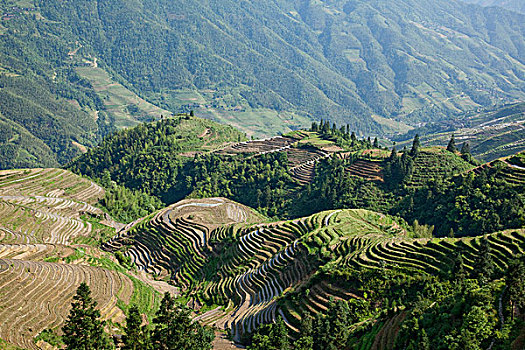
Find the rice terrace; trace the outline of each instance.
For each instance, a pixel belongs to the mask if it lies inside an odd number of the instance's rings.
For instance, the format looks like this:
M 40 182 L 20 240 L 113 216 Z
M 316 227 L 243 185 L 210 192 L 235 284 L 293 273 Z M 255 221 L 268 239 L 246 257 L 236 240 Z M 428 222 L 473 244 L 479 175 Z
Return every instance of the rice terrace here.
M 256 1 L 210 0 L 0 0 L 0 350 L 525 350 L 525 7 L 522 0 L 260 0 Z
M 166 290 L 191 310 L 194 321 L 228 334 L 232 342 L 242 343 L 263 325 L 281 320 L 291 338 L 300 340 L 305 319 L 332 312 L 336 302 L 342 301 L 357 308 L 352 334 L 367 334 L 355 344 L 372 349 L 390 349 L 404 335 L 402 326 L 414 311 L 411 302 L 392 295 L 400 284 L 409 290 L 450 278 L 455 281 L 459 268 L 467 279 L 477 276 L 480 262 L 489 258 L 494 277 L 508 268 L 511 259 L 525 253 L 525 229 L 518 228 L 458 237 L 433 235 L 430 226 L 408 223 L 402 218 L 368 209 L 333 209 L 285 220 L 272 219 L 247 206 L 222 197 L 198 198 L 196 194 L 129 222 L 119 222 L 110 216 L 111 208 L 101 206 L 116 189 L 110 185 L 108 190 L 92 181 L 61 169 L 3 170 L 0 175 L 1 240 L 0 251 L 0 315 L 4 321 L 0 327 L 0 339 L 14 346 L 30 349 L 51 348 L 60 344 L 51 344 L 66 322 L 75 287 L 82 281 L 89 286 L 110 335 L 122 334 L 130 305 L 138 302 L 143 315 L 151 322 L 155 308 Z M 341 169 L 343 178 L 384 192 L 383 196 L 396 196 L 401 190 L 416 194 L 435 178 L 475 178 L 489 175 L 507 188 L 522 188 L 524 176 L 523 156 L 519 155 L 476 166 L 442 147 L 418 148 L 415 154 L 405 148 L 401 156 L 341 131 L 321 130 L 316 125 L 310 130 L 262 140 L 234 142 L 209 148 L 208 139 L 214 132 L 214 124 L 184 117 L 155 122 L 158 127 L 175 120 L 183 132 L 188 132 L 188 123 L 192 123 L 197 140 L 179 149 L 182 163 L 193 161 L 183 154 L 189 151 L 196 157 L 221 157 L 225 163 L 240 159 L 249 165 L 256 159 L 273 161 L 265 158 L 276 154 L 274 170 L 282 166 L 290 186 L 283 189 L 300 204 L 306 189 L 313 192 L 326 166 L 336 173 Z M 410 171 L 393 190 L 395 161 L 411 158 Z M 496 289 L 505 292 L 503 279 L 491 282 Z M 215 344 L 218 348 L 229 342 L 223 339 Z M 434 305 L 427 305 L 427 312 L 433 312 Z

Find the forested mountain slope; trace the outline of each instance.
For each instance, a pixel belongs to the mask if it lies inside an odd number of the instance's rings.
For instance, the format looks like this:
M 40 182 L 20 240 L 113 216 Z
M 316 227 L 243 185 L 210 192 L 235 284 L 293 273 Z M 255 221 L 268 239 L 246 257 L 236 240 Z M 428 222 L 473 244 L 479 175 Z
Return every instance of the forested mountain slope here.
M 348 123 L 362 132 L 381 130 L 369 116 L 376 114 L 415 123 L 439 118 L 480 105 L 486 106 L 502 98 L 506 100 L 523 99 L 524 17 L 497 9 L 486 9 L 446 0 L 417 2 L 353 1 L 316 2 L 302 1 L 251 2 L 241 5 L 237 2 L 213 1 L 209 2 L 193 1 L 170 2 L 158 0 L 127 3 L 102 1 L 66 2 L 52 0 L 38 3 L 45 18 L 63 23 L 66 28 L 92 48 L 97 56 L 143 95 L 169 109 L 196 108 L 208 105 L 216 110 L 214 117 L 226 121 L 223 111 L 238 112 L 261 107 L 306 114 L 315 119 L 323 117 Z M 249 120 L 239 122 L 245 125 Z
M 9 0 L 2 3 L 0 75 L 3 100 L 0 109 L 2 167 L 55 166 L 66 162 L 95 144 L 114 127 L 129 126 L 175 112 L 195 110 L 199 115 L 236 126 L 250 135 L 270 135 L 299 128 L 322 118 L 349 125 L 360 134 L 375 134 L 406 131 L 409 124 L 441 120 L 474 108 L 524 99 L 524 16 L 495 8 L 484 8 L 446 0 L 416 2 L 405 0 L 393 3 L 381 0 L 316 2 L 297 0 L 263 2 L 188 1 L 144 0 L 132 2 L 93 0 L 82 2 L 52 0 L 31 2 Z M 380 117 L 393 118 L 393 122 Z
M 505 8 L 520 13 L 525 14 L 525 3 L 520 0 L 462 0 L 469 3 L 476 4 L 484 6 L 496 6 Z
M 267 106 L 279 110 L 299 110 L 316 118 L 327 117 L 336 121 L 345 121 L 362 131 L 378 131 L 370 117 L 372 113 L 413 122 L 423 121 L 494 102 L 500 98 L 508 100 L 523 99 L 524 49 L 524 22 L 522 16 L 495 9 L 485 9 L 449 1 L 399 1 L 394 3 L 376 0 L 319 2 L 301 1 L 250 2 L 241 5 L 237 2 L 217 1 L 145 1 L 130 3 L 91 1 L 80 3 L 49 1 L 42 2 L 44 13 L 50 19 L 64 21 L 91 44 L 104 61 L 149 96 L 159 98 L 158 92 L 166 90 L 217 90 L 214 102 L 220 99 L 224 108 Z M 173 107 L 177 106 L 167 98 L 164 103 Z M 151 38 L 147 46 L 142 38 Z
M 4 0 L 0 5 L 0 10 L 3 14 L 0 30 L 0 169 L 45 166 L 58 166 L 70 160 L 88 147 L 94 146 L 112 127 L 108 116 L 102 111 L 95 119 L 94 110 L 103 110 L 103 103 L 91 88 L 88 82 L 80 78 L 72 68 L 69 55 L 75 42 L 64 28 L 43 19 L 35 7 L 17 7 L 18 2 Z

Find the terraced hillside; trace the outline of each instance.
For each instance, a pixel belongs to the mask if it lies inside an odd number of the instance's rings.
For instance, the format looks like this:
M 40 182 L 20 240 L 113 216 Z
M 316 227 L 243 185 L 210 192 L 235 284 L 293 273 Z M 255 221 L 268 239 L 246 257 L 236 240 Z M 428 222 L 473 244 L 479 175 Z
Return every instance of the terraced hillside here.
M 410 144 L 413 136 L 417 133 L 421 134 L 422 142 L 427 145 L 446 145 L 453 132 L 458 143 L 469 142 L 472 154 L 477 158 L 487 162 L 525 150 L 525 102 L 516 103 L 469 113 L 456 119 L 448 120 L 441 123 L 431 124 L 411 132 L 405 136 L 400 136 L 397 140 L 401 146 Z M 406 139 L 407 135 L 411 139 Z
M 412 239 L 404 226 L 387 216 L 364 210 L 343 210 L 323 212 L 309 217 L 283 222 L 249 225 L 243 215 L 228 219 L 231 224 L 215 226 L 203 225 L 196 216 L 219 215 L 216 209 L 233 204 L 220 199 L 207 199 L 182 202 L 141 221 L 111 241 L 105 248 L 112 250 L 120 249 L 132 258 L 139 268 L 169 279 L 185 290 L 186 301 L 197 310 L 197 320 L 230 330 L 238 341 L 244 334 L 252 332 L 259 324 L 274 321 L 279 314 L 293 332 L 298 330 L 302 315 L 326 310 L 331 299 L 367 299 L 365 295 L 357 294 L 333 277 L 329 271 L 350 268 L 365 271 L 375 270 L 380 271 L 393 270 L 426 275 L 437 275 L 448 272 L 455 253 L 462 253 L 467 271 L 472 269 L 482 242 L 487 241 L 498 270 L 505 268 L 507 261 L 515 255 L 525 253 L 525 230 L 502 232 L 475 238 L 453 239 Z M 207 312 L 202 313 L 198 311 L 202 305 L 211 305 Z M 192 214 L 191 207 L 198 208 L 197 214 Z M 186 213 L 180 212 L 180 208 L 188 209 Z
M 426 182 L 459 174 L 474 168 L 475 167 L 443 148 L 439 147 L 434 147 L 430 148 L 424 148 L 415 158 L 412 173 L 406 180 L 407 187 L 418 187 L 422 185 Z
M 143 219 L 129 225 L 116 236 L 105 244 L 104 248 L 111 251 L 123 249 L 126 256 L 130 257 L 140 270 L 154 274 L 158 277 L 176 280 L 180 286 L 187 288 L 198 282 L 195 273 L 205 263 L 207 256 L 210 252 L 210 242 L 218 239 L 211 234 L 224 225 L 254 223 L 265 219 L 249 208 L 222 198 L 214 198 L 203 200 L 184 200 L 166 208 L 149 217 Z M 131 236 L 133 241 L 133 245 L 129 245 Z
M 68 171 L 57 169 L 32 169 L 24 170 L 2 171 L 0 175 L 0 233 L 3 243 L 34 243 L 67 244 L 80 237 L 94 236 L 97 230 L 87 218 L 92 217 L 97 218 L 107 225 L 108 229 L 116 228 L 120 226 L 105 215 L 102 210 L 94 206 L 104 194 L 104 190 L 99 186 Z
M 524 161 L 525 157 L 525 152 L 521 152 L 513 156 L 499 159 L 492 162 L 486 163 L 471 170 L 478 174 L 480 174 L 484 168 L 486 170 L 494 168 L 498 169 L 497 173 L 497 177 L 505 181 L 509 184 L 513 185 L 522 186 L 525 182 L 525 165 Z
M 264 154 L 278 152 L 285 152 L 287 156 L 288 162 L 287 166 L 291 175 L 299 184 L 304 185 L 310 183 L 314 175 L 315 163 L 322 159 L 330 156 L 335 152 L 332 150 L 324 150 L 320 147 L 314 146 L 309 143 L 303 143 L 303 141 L 308 141 L 311 137 L 310 133 L 298 131 L 286 136 L 280 136 L 267 139 L 247 141 L 233 144 L 226 147 L 216 152 L 223 155 L 245 155 L 260 156 Z M 333 144 L 331 142 L 325 141 L 325 143 Z
M 45 329 L 51 329 L 58 334 L 68 314 L 72 299 L 79 284 L 84 281 L 89 285 L 104 319 L 112 323 L 111 332 L 120 332 L 127 305 L 140 302 L 144 310 L 151 309 L 160 302 L 160 292 L 168 291 L 175 293 L 175 288 L 139 272 L 127 271 L 115 258 L 96 247 L 99 240 L 107 239 L 125 226 L 114 221 L 95 205 L 104 194 L 104 189 L 88 180 L 62 169 L 30 169 L 4 171 L 0 172 L 0 317 L 0 340 L 27 349 L 49 348 L 49 344 L 40 341 L 36 343 L 32 340 Z
M 36 349 L 41 348 L 32 341 L 35 336 L 45 329 L 54 329 L 62 326 L 68 314 L 72 299 L 79 284 L 86 281 L 93 293 L 93 297 L 97 302 L 103 318 L 115 322 L 122 322 L 125 317 L 122 310 L 116 305 L 118 301 L 128 304 L 134 291 L 134 286 L 131 280 L 125 275 L 103 269 L 79 265 L 61 264 L 8 259 L 0 259 L 0 315 L 0 338 L 8 342 L 27 349 Z

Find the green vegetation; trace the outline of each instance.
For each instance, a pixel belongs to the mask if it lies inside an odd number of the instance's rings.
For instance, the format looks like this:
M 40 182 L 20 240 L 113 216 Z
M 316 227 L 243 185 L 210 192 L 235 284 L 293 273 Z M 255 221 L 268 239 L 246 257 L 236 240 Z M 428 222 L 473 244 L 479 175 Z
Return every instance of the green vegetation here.
M 94 308 L 98 305 L 91 297 L 91 292 L 87 284 L 81 283 L 77 290 L 77 292 L 73 299 L 72 307 L 69 316 L 62 329 L 63 333 L 62 339 L 65 344 L 67 349 L 73 350 L 92 349 L 110 349 L 114 348 L 111 343 L 109 338 L 104 330 L 104 323 L 99 320 L 100 316 L 100 312 Z
M 385 9 L 381 1 L 348 3 L 344 1 L 283 4 L 258 4 L 245 8 L 230 0 L 219 4 L 187 0 L 174 4 L 166 0 L 104 3 L 95 0 L 63 6 L 62 0 L 25 1 L 3 0 L 0 5 L 3 16 L 0 27 L 0 169 L 63 165 L 99 142 L 116 128 L 133 126 L 181 111 L 195 111 L 198 115 L 237 127 L 251 136 L 285 133 L 304 127 L 314 119 L 321 118 L 345 124 L 362 134 L 398 133 L 410 129 L 407 124 L 423 123 L 427 129 L 450 132 L 450 116 L 460 121 L 454 128 L 478 128 L 484 122 L 472 116 L 458 117 L 464 112 L 524 98 L 522 75 L 516 73 L 522 68 L 523 24 L 520 16 L 491 8 L 487 9 L 444 0 L 427 1 L 416 8 L 407 0 Z M 478 130 L 485 137 L 471 137 L 483 141 L 473 145 L 473 154 L 492 159 L 523 149 L 521 129 L 509 124 L 496 135 Z M 500 23 L 497 32 L 486 23 Z M 437 129 L 427 122 L 441 122 Z
M 420 133 L 423 144 L 445 146 L 449 140 L 452 132 L 456 135 L 458 149 L 467 142 L 470 146 L 470 152 L 477 158 L 485 161 L 489 161 L 525 150 L 525 145 L 523 141 L 525 134 L 522 127 L 523 123 L 523 114 L 525 110 L 525 102 L 487 108 L 480 111 L 474 111 L 443 121 L 429 123 L 422 127 L 413 130 L 405 135 L 393 137 L 401 145 L 408 145 L 415 134 Z
M 194 111 L 205 117 L 237 126 L 251 136 L 291 131 L 307 125 L 313 118 L 326 118 L 367 134 L 407 130 L 406 124 L 439 120 L 482 106 L 523 99 L 522 76 L 515 73 L 523 64 L 519 48 L 523 46 L 523 25 L 520 15 L 458 3 L 427 1 L 416 8 L 407 0 L 385 9 L 381 1 L 348 3 L 344 1 L 282 4 L 258 4 L 245 8 L 233 1 L 212 4 L 187 0 L 174 4 L 166 0 L 105 3 L 95 0 L 63 6 L 61 0 L 26 2 L 3 0 L 0 5 L 5 16 L 0 28 L 3 43 L 0 61 L 0 74 L 10 87 L 5 91 L 13 102 L 2 109 L 4 127 L 18 138 L 5 142 L 4 151 L 15 160 L 6 166 L 65 163 L 85 147 L 90 147 L 115 126 L 128 126 L 177 111 Z M 42 137 L 25 119 L 36 114 L 45 116 L 52 126 Z M 43 91 L 43 98 L 32 99 L 31 88 Z M 14 89 L 14 81 L 28 88 L 28 93 Z M 501 23 L 496 32 L 487 23 Z M 51 139 L 46 135 L 55 135 L 56 130 L 61 137 Z M 33 103 L 29 106 L 21 103 L 27 99 Z M 47 108 L 52 102 L 57 109 Z
M 163 116 L 168 116 L 172 113 L 162 109 L 142 99 L 134 93 L 113 79 L 111 77 L 107 71 L 100 67 L 95 67 L 93 63 L 89 65 L 82 65 L 75 68 L 76 73 L 90 83 L 99 98 L 103 101 L 107 114 L 111 115 L 116 128 L 132 127 L 141 123 L 160 119 Z
M 0 35 L 0 136 L 1 169 L 46 166 L 51 167 L 66 163 L 85 149 L 93 146 L 112 130 L 111 117 L 104 113 L 103 103 L 97 96 L 88 82 L 76 74 L 68 57 L 72 37 L 64 34 L 64 30 L 51 22 L 39 19 L 41 15 L 33 4 L 24 4 L 12 1 L 1 1 L 0 11 L 13 15 L 9 20 L 3 20 L 4 35 Z M 93 110 L 101 110 L 97 119 L 93 118 Z M 32 9 L 25 11 L 16 6 L 26 6 Z
M 131 190 L 125 187 L 109 182 L 103 199 L 101 199 L 100 203 L 114 219 L 120 222 L 128 223 L 139 218 L 146 216 L 162 207 L 162 203 L 157 197 L 151 196 L 139 190 Z M 105 172 L 101 181 L 104 185 L 109 178 L 109 173 Z M 111 238 L 111 236 L 106 238 Z
M 186 198 L 226 197 L 255 208 L 271 217 L 299 217 L 312 214 L 318 211 L 343 208 L 363 208 L 400 216 L 412 224 L 416 220 L 421 224 L 435 227 L 434 234 L 443 237 L 453 232 L 460 236 L 487 233 L 510 228 L 520 228 L 524 219 L 521 211 L 525 206 L 522 187 L 525 182 L 519 168 L 522 156 L 518 155 L 497 166 L 472 170 L 477 164 L 471 155 L 468 145 L 462 145 L 460 154 L 453 136 L 447 149 L 422 147 L 419 135 L 415 136 L 410 149 L 388 151 L 379 147 L 377 139 L 358 139 L 348 126 L 341 127 L 329 122 L 313 123 L 309 131 L 296 131 L 280 139 L 235 144 L 225 147 L 224 142 L 229 139 L 242 136 L 233 129 L 194 117 L 181 116 L 122 131 L 107 139 L 101 145 L 74 161 L 70 166 L 71 170 L 99 179 L 109 190 L 102 202 L 113 215 L 127 222 L 152 212 L 161 206 L 156 197 L 161 199 L 164 204 L 170 204 Z M 112 181 L 127 188 L 118 187 Z
M 45 330 L 41 332 L 38 336 L 34 338 L 35 343 L 37 343 L 41 340 L 53 346 L 58 347 L 62 346 L 64 344 L 61 336 L 57 335 L 55 331 L 51 329 L 45 329 Z
M 116 214 L 124 205 L 132 209 L 129 217 L 135 217 L 141 213 L 140 209 L 149 210 L 148 207 L 157 207 L 157 201 L 140 193 L 145 192 L 162 198 L 165 203 L 172 203 L 183 198 L 189 193 L 186 176 L 182 176 L 190 163 L 195 162 L 194 156 L 205 151 L 213 150 L 232 140 L 241 142 L 245 136 L 231 127 L 220 125 L 210 121 L 185 115 L 148 124 L 144 124 L 137 127 L 119 132 L 105 139 L 99 147 L 91 150 L 68 166 L 72 170 L 94 178 L 98 178 L 105 186 L 112 187 L 111 180 L 136 191 L 132 193 L 116 187 L 107 194 L 104 200 L 109 210 Z M 124 197 L 130 200 L 126 203 L 119 200 Z
M 471 277 L 460 277 L 457 272 L 449 278 L 426 277 L 387 273 L 382 278 L 375 274 L 368 274 L 366 279 L 357 281 L 358 276 L 357 271 L 335 272 L 335 274 L 350 284 L 355 293 L 361 290 L 374 290 L 372 300 L 365 302 L 359 299 L 341 300 L 331 300 L 327 309 L 317 313 L 314 320 L 309 313 L 303 315 L 297 340 L 289 345 L 268 347 L 272 349 L 299 349 L 304 350 L 343 349 L 483 349 L 490 345 L 493 349 L 518 349 L 520 345 L 519 335 L 523 326 L 523 320 L 517 320 L 501 317 L 514 313 L 509 308 L 502 306 L 501 301 L 509 300 L 509 294 L 505 287 L 512 283 L 519 283 L 521 288 L 525 287 L 523 276 L 518 280 L 508 277 L 503 281 L 496 279 L 484 284 Z M 277 332 L 282 322 L 278 320 L 275 324 L 261 326 L 252 337 L 252 344 L 248 349 L 263 349 L 265 344 L 271 344 L 287 337 L 289 332 Z M 376 311 L 371 304 L 374 300 L 382 312 L 376 322 L 372 322 L 372 316 Z M 524 264 L 523 258 L 514 260 L 513 264 Z M 388 285 L 383 287 L 386 277 Z M 456 272 L 462 266 L 456 266 Z M 358 283 L 366 285 L 361 287 Z
M 202 350 L 208 350 L 212 349 L 212 342 L 215 337 L 213 330 L 211 328 L 202 326 L 191 319 L 191 311 L 185 306 L 176 304 L 174 298 L 168 293 L 166 293 L 156 314 L 156 318 L 153 321 L 155 327 L 152 333 L 151 342 L 152 340 L 154 350 L 173 349 Z

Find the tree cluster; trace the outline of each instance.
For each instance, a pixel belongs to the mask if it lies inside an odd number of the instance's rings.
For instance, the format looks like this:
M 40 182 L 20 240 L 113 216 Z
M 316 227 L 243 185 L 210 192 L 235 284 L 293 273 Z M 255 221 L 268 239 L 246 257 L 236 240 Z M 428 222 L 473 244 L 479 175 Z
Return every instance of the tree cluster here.
M 123 335 L 119 347 L 124 350 L 206 350 L 212 348 L 212 342 L 215 336 L 211 328 L 202 326 L 197 322 L 192 321 L 191 310 L 185 306 L 178 304 L 170 294 L 166 293 L 163 298 L 160 306 L 153 321 L 153 328 L 145 324 L 137 306 L 130 306 Z M 82 283 L 77 290 L 68 319 L 62 329 L 64 334 L 62 338 L 67 350 L 110 350 L 115 348 L 115 344 L 105 331 L 105 323 L 100 320 L 100 313 L 96 308 L 97 303 L 92 299 L 90 290 L 86 283 Z

